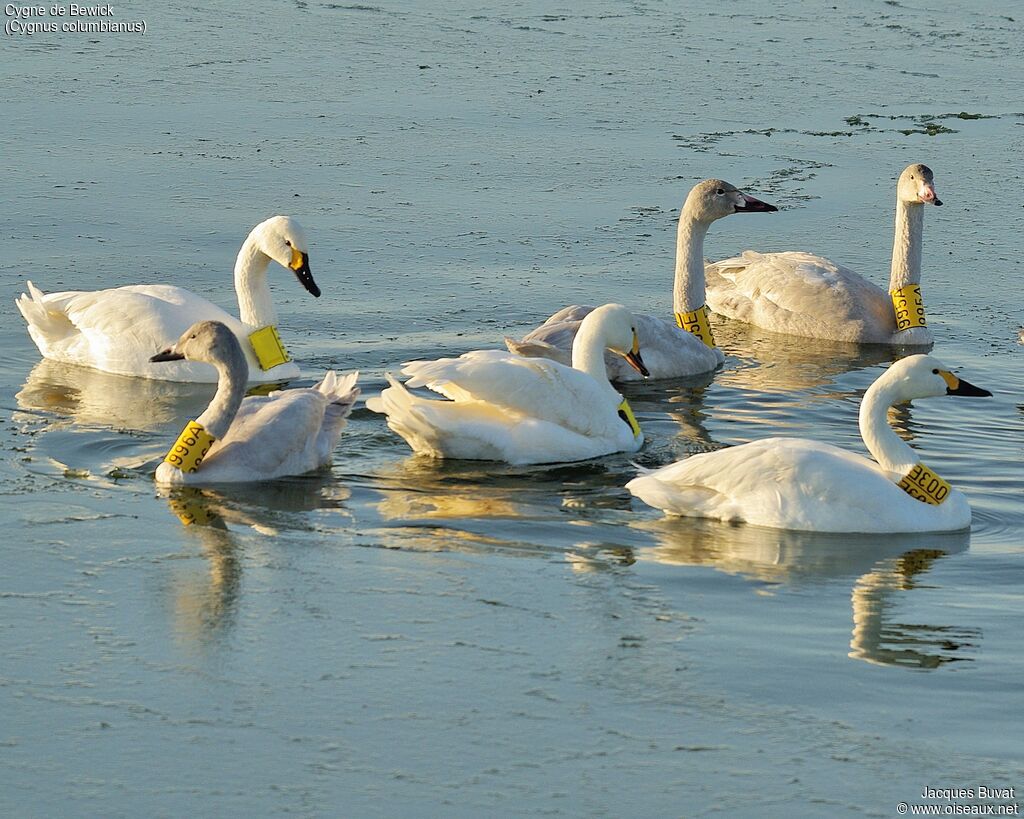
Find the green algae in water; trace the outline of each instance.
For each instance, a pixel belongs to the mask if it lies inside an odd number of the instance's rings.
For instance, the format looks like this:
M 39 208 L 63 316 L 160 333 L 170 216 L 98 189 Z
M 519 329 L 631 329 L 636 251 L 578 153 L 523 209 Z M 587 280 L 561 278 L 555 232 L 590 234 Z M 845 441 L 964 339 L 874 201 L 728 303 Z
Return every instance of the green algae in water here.
M 934 122 L 926 122 L 921 124 L 921 128 L 917 129 L 898 129 L 899 133 L 906 135 L 919 134 L 923 134 L 929 136 L 935 136 L 939 134 L 950 133 L 957 133 L 956 129 L 952 129 Z

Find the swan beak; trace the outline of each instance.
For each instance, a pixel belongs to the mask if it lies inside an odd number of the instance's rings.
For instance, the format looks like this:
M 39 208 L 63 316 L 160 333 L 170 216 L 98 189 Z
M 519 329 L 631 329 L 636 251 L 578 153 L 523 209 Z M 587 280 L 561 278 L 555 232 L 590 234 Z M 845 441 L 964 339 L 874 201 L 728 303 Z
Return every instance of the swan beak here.
M 744 193 L 739 192 L 742 199 L 742 204 L 735 204 L 735 213 L 770 212 L 777 212 L 777 207 L 757 199 Z
M 650 374 L 644 363 L 639 350 L 639 341 L 637 335 L 634 330 L 633 337 L 633 345 L 631 351 L 623 356 L 631 366 L 645 377 L 649 377 Z
M 943 202 L 937 197 L 933 184 L 924 181 L 921 185 L 918 195 L 922 203 L 929 203 L 938 206 L 942 206 Z
M 174 351 L 173 347 L 164 350 L 154 355 L 150 358 L 150 362 L 162 362 L 184 360 L 185 356 L 182 354 Z
M 310 270 L 308 259 L 308 254 L 300 251 L 296 248 L 292 247 L 292 257 L 289 266 L 305 289 L 315 297 L 319 298 L 321 295 L 321 291 L 314 280 Z
M 946 395 L 951 395 L 971 397 L 992 397 L 992 392 L 978 387 L 964 380 L 959 378 L 949 371 L 940 370 L 939 373 L 947 384 Z

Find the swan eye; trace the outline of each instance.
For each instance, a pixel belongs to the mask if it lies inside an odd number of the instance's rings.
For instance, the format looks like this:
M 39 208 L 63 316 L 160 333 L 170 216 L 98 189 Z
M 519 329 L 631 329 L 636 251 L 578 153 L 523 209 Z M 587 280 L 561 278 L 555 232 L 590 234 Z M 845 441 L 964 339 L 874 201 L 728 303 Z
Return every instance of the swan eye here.
M 912 175 L 910 177 L 911 180 L 914 180 L 916 176 Z
M 716 194 L 722 196 L 720 195 L 724 195 L 725 191 L 721 188 L 719 188 L 716 190 Z
M 290 247 L 293 245 L 289 239 L 285 239 L 285 244 Z
M 933 374 L 939 375 L 939 370 L 936 368 L 932 370 Z

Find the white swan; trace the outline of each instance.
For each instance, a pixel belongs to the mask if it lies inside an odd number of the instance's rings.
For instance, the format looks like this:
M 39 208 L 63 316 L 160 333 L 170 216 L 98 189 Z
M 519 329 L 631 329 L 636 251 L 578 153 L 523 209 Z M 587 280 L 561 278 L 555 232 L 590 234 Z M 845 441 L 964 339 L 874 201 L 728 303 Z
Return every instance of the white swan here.
M 387 415 L 388 425 L 406 440 L 415 452 L 439 457 L 503 461 L 513 464 L 555 463 L 582 460 L 621 451 L 634 452 L 642 446 L 643 435 L 627 403 L 607 380 L 603 351 L 610 348 L 642 373 L 646 370 L 638 348 L 637 334 L 631 313 L 620 305 L 608 304 L 594 310 L 582 322 L 573 345 L 572 368 L 543 358 L 528 358 L 496 350 L 469 352 L 455 359 L 409 362 L 401 370 L 410 379 L 404 386 L 388 374 L 389 388 L 365 403 L 369 409 Z M 450 399 L 446 401 L 421 398 L 406 388 L 424 386 Z
M 740 256 L 707 265 L 707 298 L 709 307 L 718 314 L 780 333 L 849 342 L 918 346 L 932 345 L 932 333 L 927 327 L 920 289 L 924 204 L 942 205 L 935 192 L 932 170 L 922 164 L 909 165 L 898 179 L 894 242 L 888 293 L 854 272 L 827 259 L 806 252 L 759 253 L 747 250 Z
M 860 430 L 866 446 L 878 462 L 828 444 L 804 439 L 770 438 L 691 457 L 632 479 L 625 487 L 644 502 L 670 514 L 749 523 L 769 527 L 804 531 L 882 533 L 956 531 L 970 526 L 971 512 L 965 496 L 922 465 L 916 453 L 887 425 L 887 410 L 891 405 L 917 398 L 942 395 L 987 396 L 992 394 L 956 377 L 931 356 L 915 355 L 894 363 L 866 391 L 860 409 Z
M 705 302 L 705 261 L 703 255 L 704 238 L 712 222 L 736 213 L 775 212 L 777 208 L 747 195 L 723 180 L 710 179 L 701 182 L 692 188 L 681 210 L 678 226 L 673 305 L 676 320 L 645 314 L 634 314 L 640 343 L 651 378 L 675 378 L 713 371 L 725 358 L 716 346 L 708 323 Z M 554 314 L 542 325 L 529 333 L 520 341 L 505 338 L 509 350 L 520 355 L 545 357 L 567 364 L 575 335 L 583 319 L 594 307 L 573 305 Z M 606 356 L 609 379 L 615 381 L 639 380 L 640 375 L 616 356 Z
M 339 377 L 331 370 L 315 387 L 275 391 L 266 396 L 246 396 L 246 361 L 236 336 L 221 322 L 201 321 L 190 327 L 174 345 L 150 358 L 156 363 L 186 360 L 205 362 L 214 367 L 219 376 L 216 394 L 204 413 L 188 423 L 155 472 L 157 483 L 169 485 L 259 481 L 306 473 L 327 465 L 360 390 L 355 386 L 358 372 Z
M 167 347 L 197 320 L 221 321 L 235 334 L 243 348 L 251 382 L 276 382 L 297 378 L 300 370 L 288 357 L 276 332 L 277 317 L 267 280 L 267 269 L 271 259 L 294 272 L 300 282 L 315 298 L 322 294 L 310 272 L 305 234 L 297 222 L 289 217 L 277 215 L 255 226 L 243 244 L 235 262 L 234 279 L 240 314 L 239 320 L 208 300 L 174 285 L 136 285 L 97 291 L 70 291 L 44 294 L 31 283 L 15 303 L 28 324 L 29 332 L 44 358 L 81 365 L 116 374 L 182 382 L 217 382 L 217 370 L 203 362 L 183 362 L 155 367 L 149 360 L 153 351 Z

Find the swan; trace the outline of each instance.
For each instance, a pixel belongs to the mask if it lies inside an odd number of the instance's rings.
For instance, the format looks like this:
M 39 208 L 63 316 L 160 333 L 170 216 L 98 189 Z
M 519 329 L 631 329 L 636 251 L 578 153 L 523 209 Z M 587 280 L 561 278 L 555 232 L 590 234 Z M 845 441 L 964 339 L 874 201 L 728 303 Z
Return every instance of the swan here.
M 289 359 L 276 330 L 277 318 L 266 276 L 271 259 L 292 270 L 304 288 L 315 297 L 322 295 L 310 272 L 305 234 L 296 220 L 286 216 L 275 216 L 254 227 L 238 252 L 233 275 L 239 304 L 240 321 L 211 302 L 183 288 L 171 285 L 135 285 L 97 291 L 69 291 L 45 294 L 29 281 L 28 294 L 22 293 L 15 303 L 28 324 L 28 331 L 44 358 L 85 366 L 115 374 L 170 381 L 216 383 L 217 371 L 206 363 L 181 361 L 173 365 L 155 366 L 149 360 L 153 351 L 167 347 L 197 320 L 216 320 L 229 327 L 242 345 L 251 382 L 279 382 L 299 377 L 299 368 Z
M 608 304 L 591 311 L 582 322 L 573 344 L 572 368 L 544 358 L 524 357 L 499 350 L 471 351 L 457 358 L 405 363 L 401 372 L 410 377 L 404 386 L 388 373 L 389 387 L 365 403 L 368 409 L 387 415 L 387 424 L 407 441 L 415 452 L 443 458 L 503 461 L 515 465 L 577 461 L 621 451 L 635 452 L 643 445 L 643 435 L 628 404 L 607 380 L 603 351 L 610 348 L 642 373 L 646 372 L 632 315 L 622 305 Z M 451 400 L 422 399 L 406 388 L 425 386 Z
M 991 396 L 989 392 L 956 377 L 932 356 L 914 355 L 894 363 L 865 391 L 858 419 L 863 440 L 877 462 L 831 445 L 805 439 L 770 438 L 691 457 L 632 479 L 625 488 L 649 505 L 673 515 L 710 518 L 799 531 L 881 533 L 956 531 L 970 526 L 971 512 L 966 497 L 922 464 L 916 454 L 886 423 L 889 406 L 916 398 L 944 395 Z
M 676 266 L 673 293 L 674 321 L 647 314 L 634 315 L 640 343 L 651 378 L 659 379 L 684 377 L 711 371 L 724 362 L 724 356 L 716 346 L 708 323 L 705 302 L 705 261 L 703 255 L 704 238 L 712 222 L 735 213 L 776 212 L 777 208 L 748 195 L 723 180 L 709 179 L 699 183 L 691 189 L 681 210 L 677 232 Z M 583 318 L 595 308 L 588 306 L 572 305 L 557 312 L 521 340 L 505 339 L 508 350 L 521 355 L 544 357 L 568 364 L 573 341 Z M 616 356 L 606 356 L 608 376 L 613 381 L 639 380 L 641 376 Z
M 356 385 L 358 372 L 339 377 L 330 370 L 315 387 L 273 391 L 265 396 L 246 396 L 246 359 L 236 336 L 228 327 L 217 321 L 200 321 L 189 328 L 173 346 L 150 357 L 153 363 L 187 360 L 208 363 L 218 373 L 217 392 L 208 407 L 195 420 L 188 423 L 155 472 L 157 484 L 172 485 L 259 481 L 306 473 L 327 465 L 360 391 Z
M 933 172 L 924 164 L 914 163 L 904 170 L 898 179 L 894 242 L 888 293 L 847 268 L 822 257 L 804 252 L 759 253 L 745 250 L 741 256 L 707 264 L 708 304 L 715 313 L 780 333 L 848 342 L 914 346 L 930 346 L 934 340 L 926 322 L 920 290 L 924 205 L 943 205 L 935 192 Z

